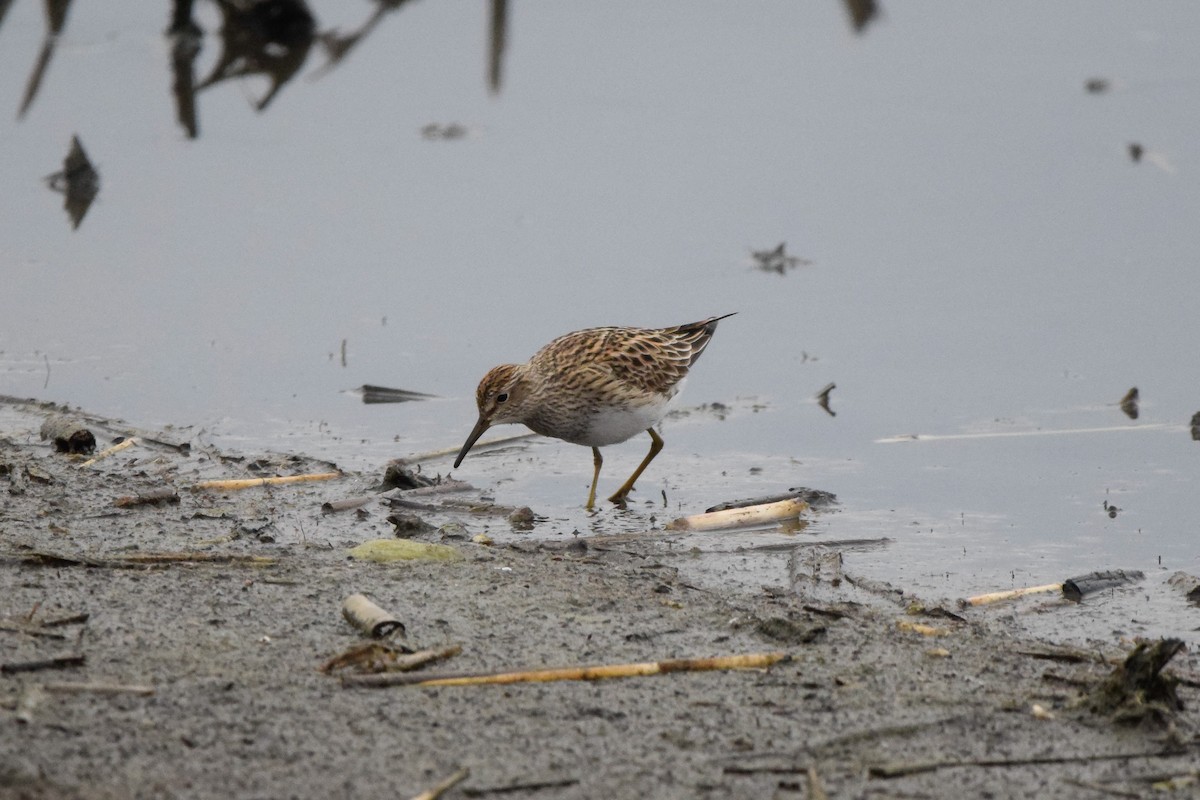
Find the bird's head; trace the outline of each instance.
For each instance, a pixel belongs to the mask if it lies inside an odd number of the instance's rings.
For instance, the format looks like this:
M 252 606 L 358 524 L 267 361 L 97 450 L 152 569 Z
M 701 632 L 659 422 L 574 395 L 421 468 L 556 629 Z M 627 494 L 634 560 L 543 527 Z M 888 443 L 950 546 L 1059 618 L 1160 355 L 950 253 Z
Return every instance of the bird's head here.
M 522 422 L 524 418 L 524 405 L 529 395 L 527 378 L 521 365 L 507 364 L 494 367 L 482 379 L 476 391 L 476 399 L 479 412 L 478 421 L 467 439 L 454 463 L 455 469 L 459 466 L 471 448 L 483 433 L 493 425 Z

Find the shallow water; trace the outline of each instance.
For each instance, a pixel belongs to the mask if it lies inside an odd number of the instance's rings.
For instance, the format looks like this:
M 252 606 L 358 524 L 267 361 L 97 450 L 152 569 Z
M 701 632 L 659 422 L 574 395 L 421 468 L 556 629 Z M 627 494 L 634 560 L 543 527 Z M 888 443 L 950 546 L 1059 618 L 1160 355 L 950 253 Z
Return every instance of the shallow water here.
M 0 19 L 0 173 L 6 177 L 0 199 L 0 393 L 67 402 L 137 423 L 195 425 L 223 446 L 303 450 L 369 470 L 388 458 L 460 444 L 474 421 L 473 387 L 490 365 L 525 358 L 560 332 L 600 324 L 669 325 L 734 310 L 693 372 L 683 404 L 726 403 L 727 415 L 701 410 L 665 422 L 666 448 L 644 477 L 631 512 L 582 513 L 592 462 L 586 449 L 541 440 L 499 455 L 472 454 L 456 474 L 550 518 L 540 533 L 633 530 L 722 501 L 808 485 L 837 493 L 843 507 L 809 529 L 827 538 L 891 537 L 889 548 L 849 555 L 849 568 L 945 597 L 1053 581 L 1101 568 L 1143 569 L 1148 580 L 1110 612 L 1145 624 L 1134 632 L 1193 632 L 1200 616 L 1161 585 L 1173 570 L 1200 571 L 1195 492 L 1199 448 L 1186 426 L 1199 407 L 1194 258 L 1198 249 L 1200 22 L 1187 3 L 967 6 L 945 3 L 893 4 L 857 35 L 839 4 L 764 3 L 747 10 L 721 3 L 509 4 L 497 90 L 489 88 L 492 4 L 415 3 L 385 14 L 332 69 L 320 40 L 262 112 L 255 108 L 270 86 L 262 76 L 225 80 L 195 94 L 195 138 L 179 120 L 166 5 L 147 15 L 145 3 L 72 4 L 35 92 L 29 93 L 47 27 L 38 3 L 14 2 Z M 76 134 L 99 173 L 99 194 L 76 229 L 43 178 L 59 170 Z M 199 4 L 195 83 L 219 65 L 221 20 L 214 4 Z M 317 32 L 347 34 L 369 22 L 371 6 L 313 3 Z M 646 436 L 608 450 L 601 490 L 620 484 L 648 447 Z M 439 395 L 439 400 L 366 406 L 350 391 L 369 382 Z M 766 272 L 750 254 L 780 245 L 800 261 Z M 764 558 L 736 579 L 775 581 L 780 560 Z M 1140 416 L 1133 422 L 1117 406 L 1130 386 L 1140 388 Z M 813 398 L 832 381 L 830 417 Z M 949 438 L 888 441 L 911 433 Z

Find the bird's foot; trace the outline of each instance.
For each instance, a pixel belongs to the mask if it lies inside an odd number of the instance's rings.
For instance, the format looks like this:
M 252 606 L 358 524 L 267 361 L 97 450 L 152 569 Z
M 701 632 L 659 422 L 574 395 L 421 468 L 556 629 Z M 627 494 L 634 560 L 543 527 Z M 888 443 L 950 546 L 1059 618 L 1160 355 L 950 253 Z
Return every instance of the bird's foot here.
M 609 501 L 623 508 L 626 506 L 629 490 L 620 490 L 608 498 Z

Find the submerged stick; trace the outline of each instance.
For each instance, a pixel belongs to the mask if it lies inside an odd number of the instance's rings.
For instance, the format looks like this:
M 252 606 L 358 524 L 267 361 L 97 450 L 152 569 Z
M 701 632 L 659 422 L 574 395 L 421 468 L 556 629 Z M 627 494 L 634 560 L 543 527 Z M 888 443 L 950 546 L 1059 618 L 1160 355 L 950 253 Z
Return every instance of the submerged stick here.
M 330 480 L 342 477 L 342 472 L 328 472 L 326 473 L 316 473 L 288 476 L 282 476 L 246 479 L 209 480 L 200 482 L 190 487 L 192 491 L 210 490 L 238 490 L 263 486 L 270 486 L 304 482 Z
M 693 659 L 675 659 L 662 661 L 589 666 L 578 666 L 506 672 L 379 676 L 394 678 L 389 684 L 360 682 L 356 679 L 356 685 L 373 685 L 452 686 L 533 682 L 547 682 L 565 680 L 595 680 L 664 674 L 675 672 L 747 669 L 763 669 L 788 658 L 788 654 L 781 652 L 764 653 Z
M 745 527 L 797 517 L 809 508 L 809 504 L 803 500 L 791 498 L 776 502 L 753 506 L 728 509 L 693 515 L 676 519 L 666 526 L 666 530 L 706 531 Z
M 99 452 L 92 458 L 79 464 L 80 469 L 91 466 L 97 462 L 114 454 L 135 445 L 140 441 L 135 437 L 130 437 L 117 444 L 111 446 Z

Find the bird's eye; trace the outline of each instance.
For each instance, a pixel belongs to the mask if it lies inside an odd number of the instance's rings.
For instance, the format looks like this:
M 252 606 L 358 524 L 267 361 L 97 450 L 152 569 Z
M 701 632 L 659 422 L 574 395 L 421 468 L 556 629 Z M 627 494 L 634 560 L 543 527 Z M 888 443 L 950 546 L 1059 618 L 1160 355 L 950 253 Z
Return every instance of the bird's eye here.
M 503 403 L 507 401 L 510 395 L 506 392 L 503 392 L 497 395 L 496 400 L 499 403 Z

